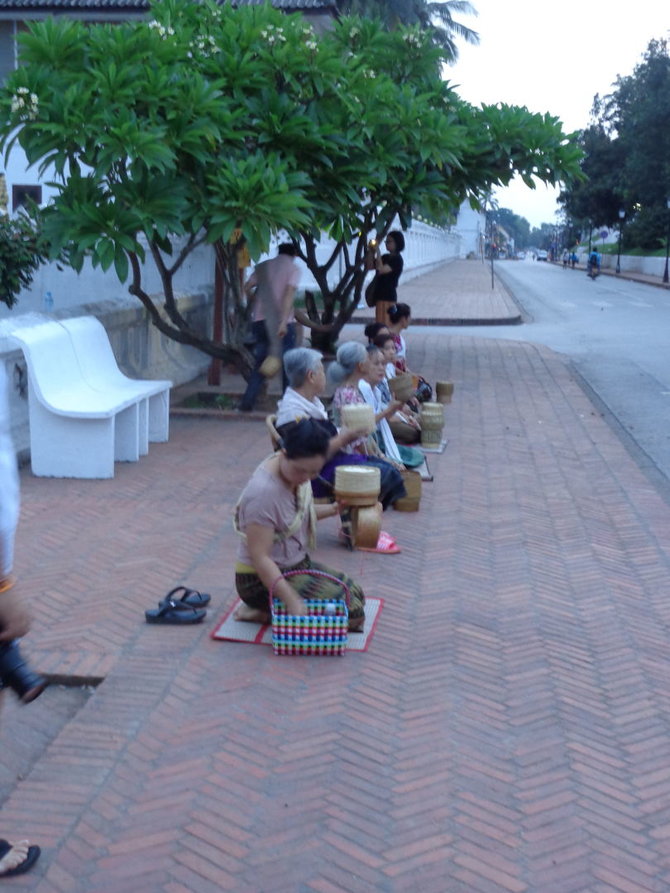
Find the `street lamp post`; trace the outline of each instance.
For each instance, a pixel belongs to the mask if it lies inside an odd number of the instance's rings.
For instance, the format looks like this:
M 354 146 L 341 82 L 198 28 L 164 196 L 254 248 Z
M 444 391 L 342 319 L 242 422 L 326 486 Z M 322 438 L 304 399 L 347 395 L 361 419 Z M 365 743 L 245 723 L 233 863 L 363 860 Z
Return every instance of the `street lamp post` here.
M 494 289 L 494 252 L 495 226 L 495 222 L 492 214 L 490 221 L 490 255 L 491 277 L 491 285 L 493 291 Z
M 668 264 L 670 248 L 670 199 L 666 199 L 666 206 L 668 210 L 667 219 L 668 217 L 668 225 L 666 237 L 666 251 L 665 264 L 663 278 L 663 283 L 666 284 L 670 281 Z
M 618 213 L 619 218 L 620 222 L 619 228 L 618 249 L 616 269 L 616 275 L 620 274 L 620 261 L 621 251 L 622 233 L 623 223 L 625 216 L 625 211 L 622 207 Z

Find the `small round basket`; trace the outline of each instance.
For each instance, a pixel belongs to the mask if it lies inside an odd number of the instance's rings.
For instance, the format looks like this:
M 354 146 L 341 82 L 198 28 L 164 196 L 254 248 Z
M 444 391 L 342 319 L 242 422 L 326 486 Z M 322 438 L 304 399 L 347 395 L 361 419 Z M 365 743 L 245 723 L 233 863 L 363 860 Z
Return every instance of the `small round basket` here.
M 450 404 L 454 390 L 454 386 L 453 382 L 436 382 L 436 394 L 437 402 L 444 404 Z
M 421 426 L 421 444 L 427 446 L 439 446 L 442 439 L 442 431 L 444 427 L 444 408 L 442 403 L 425 403 L 422 405 L 420 418 Z
M 270 355 L 263 360 L 259 370 L 261 374 L 266 378 L 272 378 L 282 369 L 282 361 L 277 357 Z
M 409 373 L 401 373 L 388 380 L 389 388 L 394 398 L 404 403 L 411 399 L 415 391 L 413 380 L 413 376 Z
M 335 468 L 335 483 L 334 487 L 336 499 L 352 506 L 368 506 L 375 505 L 378 500 L 380 489 L 380 470 L 376 467 L 354 466 L 342 465 Z
M 353 510 L 352 515 L 352 528 L 353 540 L 355 548 L 373 549 L 376 547 L 381 529 L 382 518 L 381 515 L 381 507 L 377 502 L 373 505 L 359 507 Z
M 420 502 L 422 491 L 422 480 L 419 472 L 410 470 L 404 470 L 402 475 L 406 490 L 406 496 L 399 499 L 393 504 L 394 510 L 404 512 L 414 512 L 419 510 Z

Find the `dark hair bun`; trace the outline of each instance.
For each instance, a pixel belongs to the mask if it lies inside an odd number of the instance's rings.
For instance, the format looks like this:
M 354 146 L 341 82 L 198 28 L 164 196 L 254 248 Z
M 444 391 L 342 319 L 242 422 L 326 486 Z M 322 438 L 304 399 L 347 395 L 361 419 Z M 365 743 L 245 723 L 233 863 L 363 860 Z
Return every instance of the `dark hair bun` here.
M 319 455 L 325 457 L 328 453 L 330 438 L 330 433 L 317 419 L 306 418 L 282 429 L 283 435 L 283 442 L 282 447 L 288 459 L 308 458 Z

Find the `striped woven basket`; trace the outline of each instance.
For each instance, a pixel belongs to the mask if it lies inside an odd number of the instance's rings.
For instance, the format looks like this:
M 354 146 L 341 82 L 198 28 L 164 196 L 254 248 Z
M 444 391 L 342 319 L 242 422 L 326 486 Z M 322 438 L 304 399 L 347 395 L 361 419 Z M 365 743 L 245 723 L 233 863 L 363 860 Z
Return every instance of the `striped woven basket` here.
M 343 599 L 305 599 L 308 610 L 307 615 L 296 615 L 288 614 L 282 602 L 273 595 L 277 579 L 270 590 L 270 601 L 272 621 L 272 643 L 275 655 L 344 655 L 347 646 L 349 613 L 348 608 L 350 593 L 344 583 L 331 575 L 315 569 L 304 569 L 286 572 L 282 577 L 286 578 L 297 575 L 307 575 L 323 577 L 339 584 L 343 590 Z

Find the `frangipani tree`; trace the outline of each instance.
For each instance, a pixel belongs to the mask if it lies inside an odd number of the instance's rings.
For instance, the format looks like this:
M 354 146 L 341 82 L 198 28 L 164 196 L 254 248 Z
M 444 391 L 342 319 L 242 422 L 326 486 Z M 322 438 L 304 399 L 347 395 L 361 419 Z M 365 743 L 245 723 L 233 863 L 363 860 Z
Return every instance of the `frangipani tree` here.
M 386 31 L 376 22 L 346 18 L 318 38 L 299 16 L 286 16 L 268 6 L 219 7 L 210 1 L 162 0 L 153 7 L 151 21 L 89 26 L 66 18 L 35 23 L 21 39 L 21 65 L 0 94 L 0 139 L 7 150 L 17 141 L 40 172 L 54 171 L 55 198 L 43 212 L 43 227 L 53 256 L 63 255 L 79 270 L 86 256 L 103 269 L 113 268 L 146 308 L 154 324 L 166 335 L 247 369 L 250 357 L 242 345 L 247 316 L 239 291 L 234 233 L 241 226 L 252 257 L 257 258 L 280 228 L 291 234 L 320 287 L 323 303 L 316 322 L 330 327 L 333 338 L 352 314 L 361 294 L 365 245 L 372 230 L 384 235 L 396 214 L 408 225 L 413 208 L 447 211 L 520 173 L 553 182 L 576 171 L 579 154 L 568 142 L 556 119 L 500 106 L 477 110 L 464 103 L 439 75 L 439 52 L 418 28 Z M 222 343 L 191 329 L 177 304 L 173 279 L 194 248 L 205 242 L 213 244 L 228 295 Z M 149 256 L 162 278 L 163 296 L 157 300 L 144 288 L 141 263 Z M 324 265 L 317 262 L 316 247 L 321 232 L 334 237 L 337 247 Z M 336 260 L 343 271 L 334 288 L 327 282 Z

